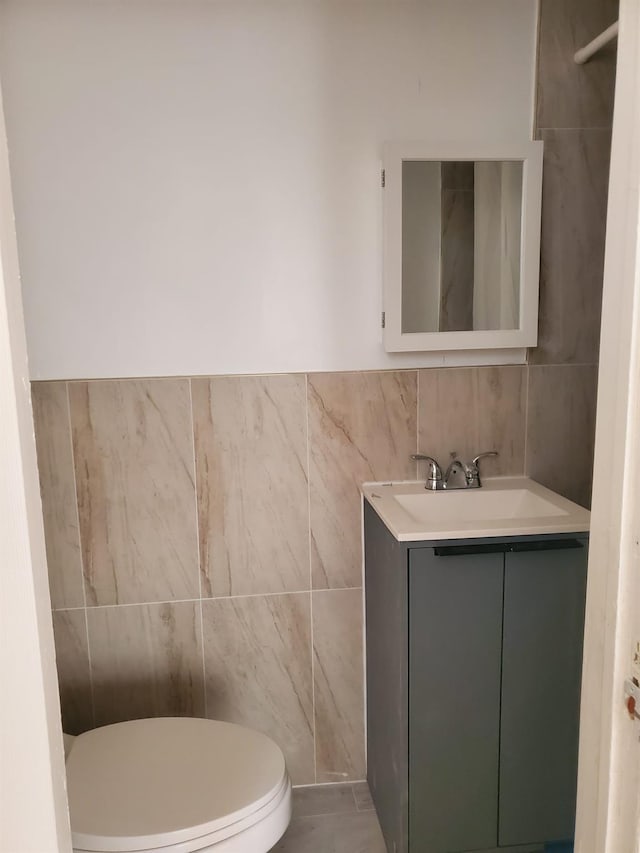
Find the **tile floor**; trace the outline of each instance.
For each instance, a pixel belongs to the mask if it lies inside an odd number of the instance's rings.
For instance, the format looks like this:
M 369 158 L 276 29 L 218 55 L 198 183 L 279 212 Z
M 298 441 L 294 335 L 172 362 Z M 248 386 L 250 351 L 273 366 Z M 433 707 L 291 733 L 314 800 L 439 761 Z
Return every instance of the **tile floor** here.
M 366 781 L 333 785 L 313 786 L 293 789 L 293 815 L 289 830 L 270 853 L 387 853 Z

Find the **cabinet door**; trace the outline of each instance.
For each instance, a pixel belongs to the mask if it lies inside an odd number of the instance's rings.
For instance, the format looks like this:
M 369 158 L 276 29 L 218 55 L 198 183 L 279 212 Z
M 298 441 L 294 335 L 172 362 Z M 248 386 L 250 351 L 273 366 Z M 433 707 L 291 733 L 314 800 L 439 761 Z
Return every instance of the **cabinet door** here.
M 502 846 L 573 838 L 574 832 L 578 741 L 578 732 L 587 553 L 586 543 L 573 542 L 576 547 L 506 554 L 500 768 L 499 842 Z
M 409 565 L 409 830 L 411 853 L 440 853 L 496 847 L 497 836 L 501 644 L 504 553 L 458 554 L 455 549 L 446 549 L 449 556 L 438 556 L 434 549 L 411 549 Z

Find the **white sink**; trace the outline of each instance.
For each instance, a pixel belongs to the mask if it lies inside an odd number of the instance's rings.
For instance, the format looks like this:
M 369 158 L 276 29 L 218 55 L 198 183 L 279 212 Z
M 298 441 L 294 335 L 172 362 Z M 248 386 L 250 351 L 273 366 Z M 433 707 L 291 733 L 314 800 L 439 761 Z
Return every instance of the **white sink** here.
M 589 531 L 589 515 L 588 511 L 528 478 L 487 478 L 480 489 L 431 492 L 424 490 L 424 482 L 364 484 L 362 492 L 397 540 L 404 541 L 470 538 Z
M 478 489 L 436 493 L 424 491 L 420 494 L 398 494 L 392 497 L 418 522 L 469 522 L 501 519 L 536 518 L 563 515 L 568 515 L 567 511 L 526 488 L 500 490 Z

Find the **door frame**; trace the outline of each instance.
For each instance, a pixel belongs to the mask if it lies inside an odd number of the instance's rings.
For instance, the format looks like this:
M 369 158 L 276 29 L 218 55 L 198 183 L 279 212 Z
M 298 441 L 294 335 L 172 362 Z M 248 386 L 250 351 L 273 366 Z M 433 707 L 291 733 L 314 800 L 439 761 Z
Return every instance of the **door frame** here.
M 640 254 L 638 248 L 640 160 L 640 4 L 635 0 L 621 0 L 617 76 L 608 209 L 594 482 L 585 638 L 576 836 L 577 853 L 618 853 L 639 850 L 637 824 L 640 783 L 636 760 L 626 761 L 631 723 L 623 707 L 621 677 L 628 662 L 628 638 L 619 630 L 629 603 L 622 594 L 637 566 L 632 559 L 631 520 L 639 503 L 632 474 L 640 443 L 640 421 L 632 418 L 640 391 Z M 1 841 L 4 849 L 71 851 L 62 741 L 41 512 L 29 394 L 29 382 L 5 129 L 0 100 L 0 452 L 0 509 L 5 513 L 0 549 L 0 609 L 3 687 L 12 701 L 0 703 L 0 753 L 12 770 L 12 784 L 0 786 Z
M 0 664 L 3 698 L 0 704 L 0 850 L 27 853 L 71 850 L 63 745 L 43 525 L 30 394 L 30 388 L 6 134 L 0 92 L 0 472 Z
M 623 594 L 637 569 L 632 558 L 634 511 L 639 508 L 634 460 L 640 450 L 640 418 L 635 417 L 640 386 L 640 253 L 638 247 L 640 216 L 640 4 L 635 0 L 620 0 L 620 26 L 607 219 L 591 528 L 584 649 L 576 831 L 576 853 L 635 853 L 639 850 L 638 819 L 640 753 L 629 754 L 628 743 L 637 740 L 640 727 L 630 719 L 623 704 L 623 681 L 630 668 L 629 639 L 621 629 L 631 615 L 631 600 Z

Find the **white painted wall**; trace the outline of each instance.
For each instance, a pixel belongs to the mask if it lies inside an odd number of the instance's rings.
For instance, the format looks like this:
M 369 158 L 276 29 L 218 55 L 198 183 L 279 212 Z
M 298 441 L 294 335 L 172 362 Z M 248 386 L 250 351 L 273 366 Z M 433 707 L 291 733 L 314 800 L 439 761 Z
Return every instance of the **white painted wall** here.
M 379 175 L 382 142 L 391 139 L 531 139 L 537 0 L 199 0 L 55 0 L 3 0 L 0 48 L 32 378 L 57 378 L 378 368 L 433 363 L 433 357 L 385 353 L 381 344 L 381 193 Z
M 0 850 L 4 853 L 49 853 L 71 851 L 71 845 L 65 783 L 63 745 L 41 507 L 27 365 L 27 354 L 20 291 L 20 283 L 6 141 L 0 97 L 0 471 L 0 706 Z

